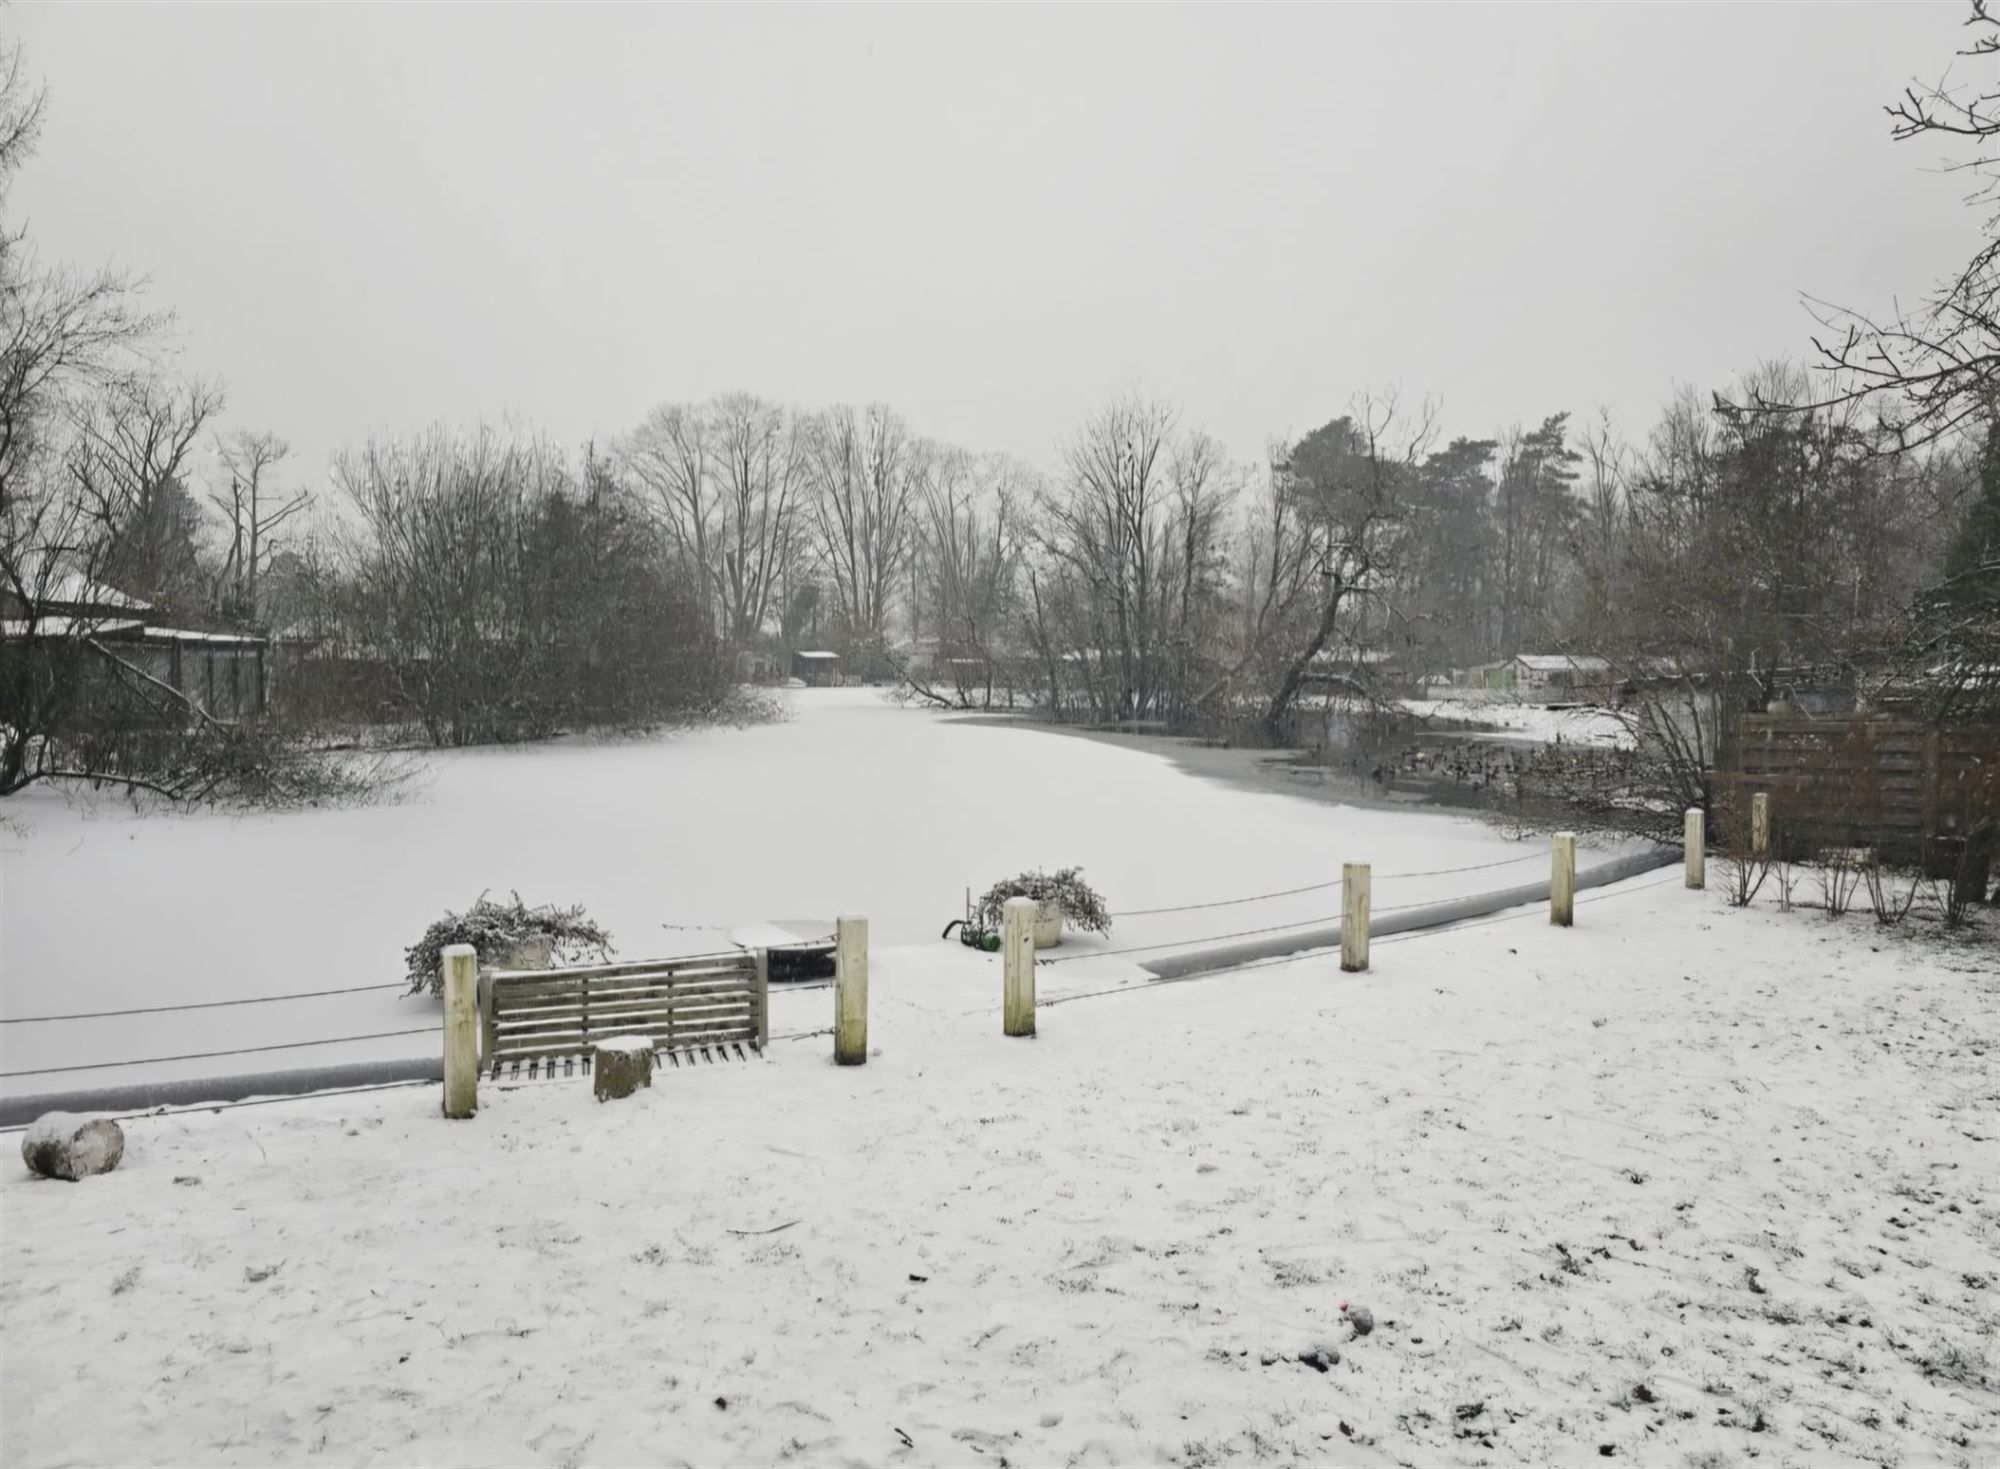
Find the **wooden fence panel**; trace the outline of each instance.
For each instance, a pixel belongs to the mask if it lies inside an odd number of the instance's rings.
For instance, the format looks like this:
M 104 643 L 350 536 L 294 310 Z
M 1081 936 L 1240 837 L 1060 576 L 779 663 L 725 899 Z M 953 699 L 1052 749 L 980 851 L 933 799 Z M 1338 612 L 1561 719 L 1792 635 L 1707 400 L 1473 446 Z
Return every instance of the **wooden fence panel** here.
M 588 1054 L 595 1042 L 618 1035 L 649 1036 L 662 1051 L 732 1043 L 761 1047 L 765 1033 L 768 998 L 764 968 L 751 950 L 726 954 L 537 971 L 493 971 L 486 976 L 483 1016 L 487 1044 L 481 1063 L 489 1070 L 504 1062 Z
M 1740 723 L 1730 768 L 1713 773 L 1724 824 L 1749 822 L 1750 796 L 1761 791 L 1771 794 L 1774 827 L 1783 846 L 1794 850 L 1832 844 L 1876 847 L 1893 861 L 1929 860 L 1958 844 L 1978 825 L 2000 819 L 2000 728 L 1969 725 L 1940 730 L 1909 719 L 1854 714 L 1822 716 L 1750 715 Z

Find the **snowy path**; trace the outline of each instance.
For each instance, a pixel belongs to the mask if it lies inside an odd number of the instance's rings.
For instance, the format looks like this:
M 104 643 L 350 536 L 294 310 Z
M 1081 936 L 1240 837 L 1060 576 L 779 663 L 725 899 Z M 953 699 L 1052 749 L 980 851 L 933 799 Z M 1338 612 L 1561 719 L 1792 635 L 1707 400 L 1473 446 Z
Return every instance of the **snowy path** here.
M 1374 862 L 1378 908 L 1501 887 L 1545 873 L 1546 846 L 1509 842 L 1491 826 L 1449 815 L 1375 811 L 1244 791 L 1184 773 L 1165 755 L 892 706 L 875 690 L 801 691 L 788 723 L 627 743 L 471 751 L 426 759 L 427 778 L 407 803 L 359 810 L 263 816 L 134 816 L 113 803 L 82 809 L 44 791 L 8 800 L 0 833 L 0 1018 L 0 1089 L 13 1094 L 435 1053 L 436 1002 L 403 997 L 402 952 L 431 920 L 487 891 L 588 906 L 631 958 L 714 950 L 729 928 L 771 919 L 867 913 L 878 945 L 927 941 L 961 911 L 964 891 L 1033 865 L 1080 864 L 1118 912 L 1250 895 L 1336 880 L 1343 859 Z M 1276 901 L 1119 923 L 1120 944 L 1150 944 L 1335 917 L 1338 893 L 1328 889 Z M 53 1024 L 20 1024 L 27 1017 L 370 986 L 386 988 L 309 1000 Z M 6 1078 L 8 1074 L 407 1030 L 416 1035 L 226 1058 Z M 1509 867 L 1418 878 L 1393 876 L 1498 862 Z
M 1303 1462 L 1434 1464 L 1990 1464 L 2000 1461 L 2000 982 L 1986 948 L 1806 914 L 1735 910 L 1646 878 L 1580 906 L 1576 931 L 1552 931 L 1539 916 L 1378 943 L 1372 974 L 1342 977 L 1329 956 L 1044 1008 L 1037 1040 L 1001 1037 L 995 961 L 946 944 L 877 953 L 870 1065 L 835 1069 L 824 1037 L 776 1045 L 770 1062 L 668 1074 L 637 1101 L 600 1107 L 581 1083 L 487 1090 L 475 1121 L 444 1124 L 433 1088 L 134 1121 L 124 1168 L 80 1185 L 0 1180 L 1 1459 L 11 1465 L 154 1463 L 962 1464 Z M 827 1023 L 826 992 L 784 997 L 779 1032 Z M 1343 1352 L 1325 1375 L 1292 1359 L 1320 1339 Z M 1375 1333 L 1351 1341 L 1341 1303 L 1373 1311 Z

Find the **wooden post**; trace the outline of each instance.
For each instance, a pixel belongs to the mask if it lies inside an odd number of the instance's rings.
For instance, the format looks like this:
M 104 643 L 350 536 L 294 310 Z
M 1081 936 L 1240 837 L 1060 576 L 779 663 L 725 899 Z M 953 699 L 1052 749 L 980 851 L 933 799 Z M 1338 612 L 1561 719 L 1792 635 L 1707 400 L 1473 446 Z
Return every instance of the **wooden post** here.
M 1691 807 L 1685 813 L 1684 837 L 1685 886 L 1690 889 L 1702 889 L 1705 885 L 1705 852 L 1704 813 L 1699 807 Z
M 769 1039 L 769 954 L 767 949 L 760 948 L 754 951 L 755 975 L 751 1005 L 755 1047 L 761 1051 L 767 1047 Z
M 1006 900 L 1002 914 L 1003 996 L 1003 1033 L 1008 1036 L 1034 1036 L 1036 1032 L 1035 991 L 1036 946 L 1035 935 L 1039 905 L 1032 898 L 1018 897 Z
M 1764 792 L 1753 793 L 1751 804 L 1751 849 L 1753 857 L 1766 858 L 1771 856 L 1770 795 Z
M 1550 921 L 1553 926 L 1572 927 L 1575 892 L 1575 834 L 1561 831 L 1553 837 L 1550 900 Z
M 1347 972 L 1360 972 L 1369 969 L 1369 930 L 1371 865 L 1364 863 L 1348 863 L 1343 866 L 1344 907 L 1341 928 L 1341 969 Z
M 494 1061 L 497 1049 L 497 1028 L 495 982 L 492 969 L 483 969 L 478 974 L 478 1000 L 480 1031 L 480 1062 L 482 1070 L 490 1068 Z
M 444 1078 L 443 1112 L 448 1119 L 472 1118 L 476 1110 L 478 1062 L 477 953 L 472 945 L 459 944 L 446 947 L 442 955 Z
M 866 1064 L 867 1049 L 868 923 L 864 916 L 847 915 L 837 918 L 835 1001 L 835 1061 L 842 1065 Z

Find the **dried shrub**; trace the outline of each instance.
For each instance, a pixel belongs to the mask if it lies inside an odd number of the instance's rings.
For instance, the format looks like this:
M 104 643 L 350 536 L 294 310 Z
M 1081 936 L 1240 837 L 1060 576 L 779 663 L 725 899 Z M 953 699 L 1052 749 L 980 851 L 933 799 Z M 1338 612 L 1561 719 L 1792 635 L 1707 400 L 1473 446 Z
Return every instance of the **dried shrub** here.
M 1848 912 L 1861 881 L 1864 866 L 1871 858 L 1857 849 L 1841 846 L 1820 848 L 1811 866 L 1821 896 L 1820 903 L 1830 918 L 1838 918 Z
M 994 884 L 979 900 L 975 914 L 986 928 L 999 930 L 1005 902 L 1013 897 L 1028 897 L 1039 903 L 1053 900 L 1058 903 L 1066 920 L 1079 931 L 1104 934 L 1110 931 L 1112 918 L 1101 896 L 1082 879 L 1080 867 L 1071 867 L 1051 873 L 1034 870 Z
M 1893 927 L 1903 922 L 1910 912 L 1922 888 L 1921 875 L 1912 874 L 1907 886 L 1899 893 L 1893 870 L 1886 874 L 1877 852 L 1870 851 L 1862 871 L 1862 878 L 1876 922 L 1882 927 Z
M 1725 898 L 1731 906 L 1746 907 L 1756 896 L 1770 875 L 1773 865 L 1769 850 L 1754 850 L 1748 811 L 1732 799 L 1718 803 L 1718 811 L 1725 841 L 1716 859 L 1722 873 Z
M 484 893 L 464 913 L 451 913 L 430 925 L 421 938 L 406 951 L 406 973 L 411 985 L 409 993 L 442 993 L 441 964 L 443 949 L 456 944 L 472 944 L 484 963 L 525 942 L 547 938 L 558 962 L 607 961 L 615 951 L 609 933 L 586 916 L 580 905 L 564 908 L 548 905 L 529 909 L 515 892 L 511 904 L 493 902 Z

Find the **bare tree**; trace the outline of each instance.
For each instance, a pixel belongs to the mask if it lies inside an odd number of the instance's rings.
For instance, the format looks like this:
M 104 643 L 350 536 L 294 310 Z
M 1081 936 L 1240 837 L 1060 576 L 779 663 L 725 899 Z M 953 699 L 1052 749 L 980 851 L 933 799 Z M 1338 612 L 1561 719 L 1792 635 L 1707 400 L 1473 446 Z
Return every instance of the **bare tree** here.
M 1974 80 L 1955 83 L 1949 74 L 1934 83 L 1914 83 L 1886 108 L 1893 141 L 1932 140 L 1960 144 L 1965 153 L 1944 168 L 1968 179 L 1966 203 L 1985 212 L 1982 243 L 1961 270 L 1940 282 L 1915 308 L 1876 315 L 1808 297 L 1808 305 L 1824 330 L 1813 338 L 1821 366 L 1833 373 L 1833 392 L 1788 403 L 1767 397 L 1748 400 L 1757 410 L 1778 413 L 1868 399 L 1879 411 L 1885 430 L 1904 448 L 1933 443 L 1972 425 L 2000 394 L 2000 90 L 1990 66 L 2000 55 L 2000 21 L 1986 0 L 1972 0 L 1964 23 L 1971 37 L 1956 54 L 1984 68 Z
M 701 406 L 667 405 L 655 410 L 616 450 L 617 463 L 648 491 L 675 544 L 703 582 L 705 600 L 719 634 L 730 647 L 741 647 L 760 634 L 778 596 L 790 559 L 799 551 L 801 505 L 808 491 L 808 443 L 802 422 L 785 410 L 747 393 L 736 393 Z
M 912 565 L 924 583 L 937 637 L 938 661 L 928 666 L 908 660 L 899 671 L 920 698 L 961 708 L 994 706 L 997 680 L 1005 683 L 1011 698 L 1013 680 L 1008 632 L 1016 612 L 1016 584 L 1025 544 L 1024 507 L 1033 494 L 1032 474 L 1000 455 L 980 459 L 959 450 L 926 444 L 919 460 L 924 467 Z
M 290 445 L 272 433 L 240 430 L 216 442 L 217 452 L 230 477 L 228 494 L 211 494 L 211 500 L 224 515 L 229 529 L 229 546 L 219 578 L 220 601 L 234 614 L 258 622 L 264 612 L 259 593 L 259 577 L 270 555 L 278 548 L 273 538 L 280 527 L 308 507 L 312 497 L 308 490 L 280 493 L 271 482 L 277 469 L 290 454 Z
M 702 606 L 714 621 L 716 580 L 712 573 L 722 540 L 723 505 L 716 481 L 717 450 L 712 416 L 700 405 L 667 404 L 655 408 L 635 431 L 618 446 L 614 455 L 621 469 L 646 490 L 673 543 L 698 581 Z
M 1041 641 L 1061 643 L 1095 714 L 1112 719 L 1176 719 L 1189 704 L 1193 644 L 1219 619 L 1219 584 L 1227 572 L 1220 549 L 1224 513 L 1239 481 L 1216 443 L 1198 432 L 1177 432 L 1175 412 L 1164 403 L 1133 397 L 1113 401 L 1094 413 L 1064 449 L 1064 475 L 1040 496 L 1042 565 L 1030 582 Z
M 928 447 L 911 436 L 901 416 L 882 405 L 871 405 L 863 416 L 843 405 L 818 416 L 807 428 L 811 491 L 809 504 L 819 560 L 835 590 L 841 615 L 853 635 L 879 647 L 883 639 L 888 608 L 909 553 L 914 510 L 925 476 Z

